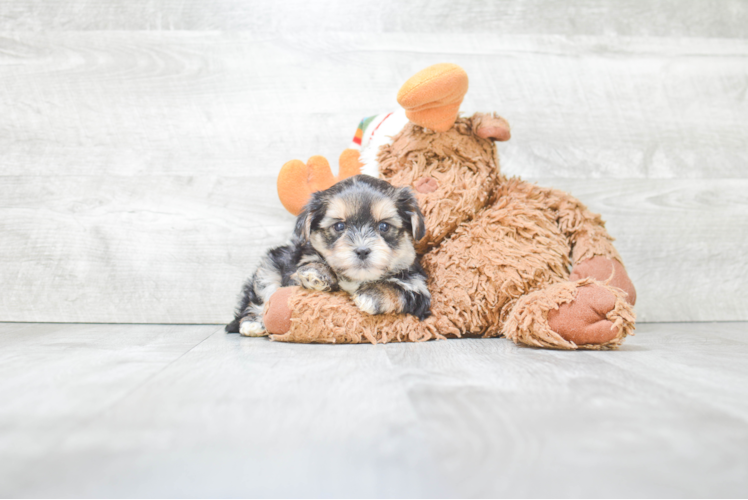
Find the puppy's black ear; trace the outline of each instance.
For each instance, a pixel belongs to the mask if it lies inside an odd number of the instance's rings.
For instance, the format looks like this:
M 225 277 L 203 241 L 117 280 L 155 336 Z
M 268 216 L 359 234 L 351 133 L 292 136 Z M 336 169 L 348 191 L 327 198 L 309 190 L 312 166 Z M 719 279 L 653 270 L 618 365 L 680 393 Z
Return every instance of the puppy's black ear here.
M 294 236 L 303 241 L 308 241 L 310 234 L 310 229 L 307 224 L 312 220 L 309 216 L 308 206 L 305 206 L 301 213 L 299 215 L 296 220 L 294 231 Z
M 294 235 L 307 243 L 310 239 L 312 228 L 314 226 L 324 217 L 325 205 L 322 199 L 317 193 L 313 193 L 310 200 L 297 218 L 294 231 Z
M 418 203 L 413 193 L 409 187 L 398 188 L 397 197 L 397 207 L 399 215 L 405 227 L 411 231 L 414 241 L 419 242 L 425 235 L 425 221 L 423 215 L 420 210 Z

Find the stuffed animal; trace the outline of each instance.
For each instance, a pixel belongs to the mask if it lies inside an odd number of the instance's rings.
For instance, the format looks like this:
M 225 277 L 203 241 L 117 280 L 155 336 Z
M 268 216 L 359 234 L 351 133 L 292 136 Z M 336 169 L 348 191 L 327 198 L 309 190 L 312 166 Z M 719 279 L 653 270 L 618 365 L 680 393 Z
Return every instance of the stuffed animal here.
M 437 64 L 417 73 L 402 86 L 397 97 L 404 110 L 363 120 L 353 141 L 362 150 L 349 149 L 342 155 L 340 178 L 361 172 L 376 175 L 397 186 L 412 186 L 426 221 L 426 236 L 417 243 L 432 295 L 432 316 L 422 321 L 405 314 L 370 315 L 359 310 L 347 294 L 309 291 L 295 287 L 280 288 L 267 303 L 264 320 L 273 341 L 340 343 L 419 341 L 457 337 L 505 337 L 521 345 L 560 349 L 616 349 L 634 329 L 635 289 L 601 219 L 570 194 L 501 175 L 494 141 L 510 140 L 510 125 L 496 114 L 477 113 L 470 117 L 458 117 L 459 107 L 469 85 L 466 73 L 454 64 Z M 288 210 L 297 215 L 312 192 L 334 182 L 328 163 L 314 158 L 306 165 L 296 160 L 285 165 L 278 180 L 279 196 Z

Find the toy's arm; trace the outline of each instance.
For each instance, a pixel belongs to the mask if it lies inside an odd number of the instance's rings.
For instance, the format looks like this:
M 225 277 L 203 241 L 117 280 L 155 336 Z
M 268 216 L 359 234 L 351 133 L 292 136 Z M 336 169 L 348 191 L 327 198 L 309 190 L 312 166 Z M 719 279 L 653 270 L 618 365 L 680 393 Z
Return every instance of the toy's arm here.
M 551 189 L 549 193 L 550 207 L 557 212 L 557 221 L 561 230 L 569 239 L 572 246 L 571 260 L 575 264 L 597 256 L 613 259 L 622 262 L 621 257 L 613 245 L 613 238 L 608 234 L 604 222 L 599 215 L 588 210 L 586 206 L 569 194 L 559 190 Z
M 613 245 L 613 239 L 606 230 L 604 222 L 599 215 L 589 211 L 585 205 L 569 194 L 559 190 L 538 188 L 544 191 L 549 205 L 557 214 L 557 222 L 561 230 L 567 237 L 571 245 L 571 258 L 573 265 L 570 280 L 574 281 L 590 277 L 621 289 L 627 294 L 627 300 L 633 305 L 636 301 L 636 290 L 626 271 L 621 257 Z
M 635 318 L 632 306 L 636 300 L 636 291 L 616 250 L 600 216 L 589 211 L 579 200 L 562 191 L 540 187 L 524 181 L 507 181 L 500 196 L 522 196 L 536 206 L 550 210 L 560 231 L 566 238 L 573 268 L 568 281 L 560 281 L 521 296 L 511 308 L 500 332 L 508 338 L 519 343 L 541 347 L 568 349 L 605 349 L 618 347 L 628 335 L 633 334 Z

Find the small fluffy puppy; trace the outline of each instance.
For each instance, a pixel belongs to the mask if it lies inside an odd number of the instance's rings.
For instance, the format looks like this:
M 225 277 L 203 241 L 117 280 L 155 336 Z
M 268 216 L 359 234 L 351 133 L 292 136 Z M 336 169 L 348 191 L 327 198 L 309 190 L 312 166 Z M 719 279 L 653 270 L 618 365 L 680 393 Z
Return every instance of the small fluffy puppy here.
M 252 278 L 245 283 L 241 300 L 234 319 L 226 328 L 226 332 L 238 332 L 246 336 L 268 335 L 262 320 L 264 304 L 279 287 L 295 285 L 317 291 L 337 291 L 341 289 L 351 294 L 358 308 L 369 314 L 404 313 L 423 319 L 429 316 L 431 296 L 426 284 L 426 275 L 414 250 L 414 241 L 420 240 L 425 235 L 425 223 L 416 199 L 409 188 L 396 188 L 387 182 L 367 175 L 358 175 L 339 182 L 327 190 L 315 193 L 297 220 L 293 236 L 289 244 L 272 249 L 265 256 Z

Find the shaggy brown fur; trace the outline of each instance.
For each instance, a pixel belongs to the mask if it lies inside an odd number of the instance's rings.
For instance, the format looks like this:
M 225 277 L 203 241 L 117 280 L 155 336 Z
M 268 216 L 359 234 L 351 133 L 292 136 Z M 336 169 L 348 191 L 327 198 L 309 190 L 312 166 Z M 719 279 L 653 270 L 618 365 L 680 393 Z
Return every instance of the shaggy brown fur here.
M 396 186 L 421 184 L 430 178 L 436 181 L 437 190 L 416 194 L 426 220 L 426 236 L 417 247 L 423 254 L 422 263 L 429 277 L 428 286 L 432 293 L 432 316 L 420 323 L 415 317 L 390 314 L 373 316 L 360 312 L 345 294 L 328 294 L 300 290 L 291 294 L 288 304 L 292 312 L 290 331 L 272 338 L 279 341 L 340 343 L 414 341 L 467 336 L 504 336 L 523 345 L 563 349 L 605 349 L 617 347 L 634 329 L 634 312 L 623 290 L 590 278 L 569 282 L 570 266 L 597 257 L 622 262 L 599 216 L 588 211 L 581 202 L 561 191 L 539 187 L 516 178 L 508 179 L 500 174 L 494 142 L 476 135 L 478 127 L 493 116 L 478 114 L 468 118 L 460 118 L 448 132 L 436 133 L 409 123 L 379 155 L 381 176 Z M 607 297 L 611 310 L 592 312 L 612 325 L 613 338 L 599 343 L 578 345 L 550 328 L 548 314 L 575 314 L 558 308 L 573 302 L 581 287 L 593 287 L 597 297 Z M 562 318 L 558 324 L 576 325 L 575 318 Z
M 397 186 L 411 186 L 421 179 L 429 176 L 439 184 L 434 192 L 416 194 L 427 224 L 426 237 L 418 243 L 418 251 L 423 253 L 438 245 L 462 223 L 475 217 L 478 212 L 488 204 L 499 183 L 500 176 L 496 164 L 496 148 L 492 141 L 475 136 L 472 128 L 473 118 L 460 118 L 448 132 L 435 133 L 410 123 L 401 133 L 394 137 L 391 145 L 382 147 L 378 156 L 381 177 Z

